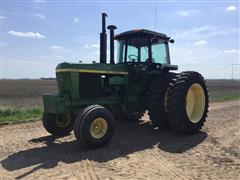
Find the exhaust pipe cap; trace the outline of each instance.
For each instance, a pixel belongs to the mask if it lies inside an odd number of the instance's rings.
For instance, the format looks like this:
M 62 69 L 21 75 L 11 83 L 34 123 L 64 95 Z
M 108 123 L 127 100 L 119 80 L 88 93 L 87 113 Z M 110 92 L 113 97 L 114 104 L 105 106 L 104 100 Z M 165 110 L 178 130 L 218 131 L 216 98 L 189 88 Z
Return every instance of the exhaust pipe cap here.
M 107 28 L 107 29 L 112 30 L 118 29 L 117 28 L 117 27 L 113 25 L 109 25 Z

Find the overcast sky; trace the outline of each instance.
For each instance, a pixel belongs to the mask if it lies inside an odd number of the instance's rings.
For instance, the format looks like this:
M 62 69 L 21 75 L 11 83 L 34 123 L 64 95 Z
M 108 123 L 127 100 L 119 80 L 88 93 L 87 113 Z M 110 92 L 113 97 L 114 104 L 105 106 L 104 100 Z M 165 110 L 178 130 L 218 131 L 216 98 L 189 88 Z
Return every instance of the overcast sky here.
M 3 0 L 1 6 L 1 13 L 0 17 L 1 23 L 1 78 L 30 78 L 51 77 L 55 77 L 55 68 L 57 64 L 64 61 L 73 62 L 83 61 L 87 63 L 99 60 L 99 33 L 101 29 L 101 12 L 106 12 L 108 15 L 107 23 L 117 25 L 117 33 L 137 28 L 142 28 L 155 30 L 155 9 L 157 13 L 156 31 L 162 32 L 175 39 L 175 43 L 170 45 L 171 63 L 179 66 L 179 71 L 188 70 L 193 70 L 201 72 L 207 78 L 231 78 L 231 68 L 230 63 L 239 64 L 239 1 L 204 1 L 200 2 L 176 1 L 165 2 L 137 1 L 126 2 L 122 1 L 114 2 L 96 2 L 87 1 L 83 2 L 71 1 L 46 1 L 42 0 L 26 1 L 20 1 Z M 233 69 L 234 73 L 234 78 L 240 78 L 240 66 L 235 65 Z

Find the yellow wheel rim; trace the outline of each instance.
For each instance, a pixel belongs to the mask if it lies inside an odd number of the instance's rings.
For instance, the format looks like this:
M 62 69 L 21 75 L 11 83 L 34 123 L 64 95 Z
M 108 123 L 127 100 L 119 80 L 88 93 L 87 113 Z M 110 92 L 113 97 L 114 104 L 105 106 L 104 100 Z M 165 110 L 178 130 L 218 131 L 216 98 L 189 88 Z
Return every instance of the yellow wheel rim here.
M 192 84 L 187 93 L 186 100 L 186 109 L 189 120 L 193 123 L 196 123 L 200 121 L 203 115 L 205 108 L 205 95 L 203 89 L 201 85 L 197 83 L 193 83 L 195 84 Z
M 55 122 L 58 127 L 63 128 L 64 128 L 70 125 L 71 121 L 71 115 L 70 114 L 66 114 L 64 115 L 56 115 L 55 118 Z
M 90 132 L 93 137 L 97 139 L 101 138 L 106 134 L 107 130 L 108 127 L 107 122 L 104 118 L 96 118 L 91 124 L 90 128 Z

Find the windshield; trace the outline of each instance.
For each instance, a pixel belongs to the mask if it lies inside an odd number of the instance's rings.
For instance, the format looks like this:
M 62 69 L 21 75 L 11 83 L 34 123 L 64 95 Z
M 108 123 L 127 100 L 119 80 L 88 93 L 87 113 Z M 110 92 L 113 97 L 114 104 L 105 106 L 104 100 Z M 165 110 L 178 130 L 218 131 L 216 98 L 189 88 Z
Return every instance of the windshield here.
M 169 62 L 168 50 L 168 46 L 166 42 L 160 41 L 157 42 L 152 44 L 148 38 L 136 37 L 135 38 L 131 38 L 126 40 L 122 40 L 118 41 L 118 48 L 117 61 L 118 63 L 131 62 L 151 62 L 155 63 L 168 64 Z M 149 53 L 149 49 L 151 49 L 151 54 Z M 149 56 L 151 55 L 151 61 L 149 57 Z
M 117 59 L 118 63 L 129 62 L 146 62 L 148 59 L 148 40 L 147 38 L 143 38 L 137 37 L 138 38 L 133 38 L 126 40 L 122 40 L 118 41 L 118 54 Z

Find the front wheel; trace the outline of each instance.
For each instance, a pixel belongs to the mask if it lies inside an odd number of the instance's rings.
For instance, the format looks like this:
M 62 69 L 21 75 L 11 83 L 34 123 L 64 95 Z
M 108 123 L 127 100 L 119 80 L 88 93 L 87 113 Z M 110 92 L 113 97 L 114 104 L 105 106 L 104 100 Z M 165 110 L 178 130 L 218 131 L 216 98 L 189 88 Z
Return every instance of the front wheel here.
M 75 121 L 74 130 L 75 137 L 85 146 L 89 147 L 93 147 L 93 148 L 102 146 L 108 143 L 113 135 L 113 116 L 111 112 L 107 109 L 102 106 L 98 105 L 93 105 L 95 106 L 89 106 L 82 110 L 82 111 L 78 116 Z
M 73 129 L 74 121 L 73 117 L 72 119 L 70 112 L 69 114 L 65 114 L 61 115 L 50 113 L 44 112 L 42 120 L 44 128 L 51 134 L 53 135 L 57 135 L 61 136 L 69 134 Z
M 184 133 L 195 133 L 199 131 L 204 124 L 207 116 L 209 99 L 208 98 L 208 91 L 207 86 L 203 77 L 197 72 L 187 71 L 189 72 L 184 72 L 180 73 L 178 77 L 170 85 L 169 90 L 167 96 L 167 107 L 166 109 L 169 122 L 173 129 L 179 132 Z

